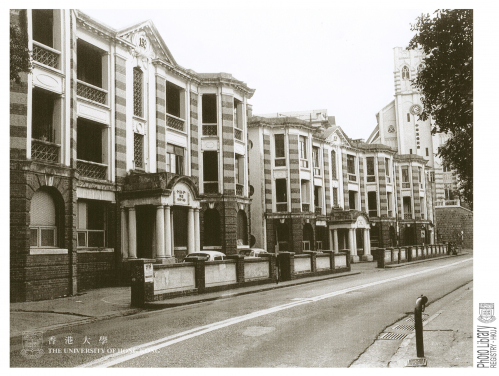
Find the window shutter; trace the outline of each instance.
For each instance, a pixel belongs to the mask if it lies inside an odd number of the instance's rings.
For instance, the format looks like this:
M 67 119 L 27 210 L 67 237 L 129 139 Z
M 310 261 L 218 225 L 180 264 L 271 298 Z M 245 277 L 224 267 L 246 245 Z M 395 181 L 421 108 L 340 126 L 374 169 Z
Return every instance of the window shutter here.
M 53 200 L 51 196 L 47 192 L 41 191 L 36 191 L 31 200 L 31 217 L 30 226 L 56 226 L 56 214 L 55 205 Z

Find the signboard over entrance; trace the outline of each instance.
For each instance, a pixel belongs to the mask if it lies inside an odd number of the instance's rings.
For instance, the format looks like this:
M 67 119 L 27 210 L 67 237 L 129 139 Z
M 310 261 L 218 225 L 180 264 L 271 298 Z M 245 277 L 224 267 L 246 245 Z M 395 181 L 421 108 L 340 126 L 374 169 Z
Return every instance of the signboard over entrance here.
M 191 198 L 191 194 L 189 189 L 186 185 L 182 184 L 177 184 L 173 189 L 173 197 L 174 205 L 186 205 L 186 206 L 190 205 Z

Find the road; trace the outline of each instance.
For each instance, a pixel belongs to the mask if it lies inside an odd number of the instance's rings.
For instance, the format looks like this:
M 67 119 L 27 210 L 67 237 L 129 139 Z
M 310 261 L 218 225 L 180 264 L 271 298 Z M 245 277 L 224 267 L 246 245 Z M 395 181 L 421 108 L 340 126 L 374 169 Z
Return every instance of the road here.
M 430 304 L 472 280 L 472 256 L 444 259 L 393 269 L 377 269 L 373 267 L 358 275 L 322 281 L 247 295 L 230 297 L 225 299 L 113 319 L 67 328 L 44 334 L 44 340 L 51 336 L 56 342 L 44 348 L 45 354 L 38 359 L 27 360 L 20 355 L 21 342 L 11 343 L 11 367 L 18 367 L 297 367 L 347 367 L 358 358 L 385 328 L 413 311 L 416 298 L 422 294 L 427 295 Z M 65 343 L 70 337 L 74 340 L 73 344 Z

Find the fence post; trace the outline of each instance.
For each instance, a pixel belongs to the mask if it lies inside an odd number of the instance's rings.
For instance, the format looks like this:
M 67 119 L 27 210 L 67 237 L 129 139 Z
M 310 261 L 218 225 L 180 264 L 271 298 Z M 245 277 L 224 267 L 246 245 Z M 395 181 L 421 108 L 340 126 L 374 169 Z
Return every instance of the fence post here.
M 156 260 L 150 259 L 135 259 L 129 261 L 130 265 L 131 285 L 131 305 L 135 307 L 143 307 L 146 302 L 154 301 L 154 291 L 153 268 L 153 262 Z
M 234 259 L 236 262 L 236 277 L 237 283 L 241 283 L 245 282 L 244 263 L 244 255 L 237 254 L 233 254 L 231 255 L 227 255 L 227 259 Z
M 272 253 L 261 253 L 260 252 L 259 257 L 264 258 L 268 258 L 269 262 L 269 275 L 272 282 L 278 282 L 279 275 L 277 274 L 279 273 L 277 269 L 277 259 L 276 254 Z
M 429 299 L 425 296 L 422 295 L 416 300 L 416 304 L 414 312 L 415 327 L 416 341 L 417 357 L 424 357 L 423 329 L 422 318 L 422 311 L 424 313 L 425 305 Z
M 281 281 L 289 281 L 293 279 L 294 279 L 294 252 L 282 252 L 278 254 L 278 259 L 281 276 Z
M 305 254 L 309 254 L 310 255 L 311 269 L 311 273 L 316 272 L 317 268 L 316 267 L 316 256 L 317 252 L 315 251 L 306 251 L 302 252 Z

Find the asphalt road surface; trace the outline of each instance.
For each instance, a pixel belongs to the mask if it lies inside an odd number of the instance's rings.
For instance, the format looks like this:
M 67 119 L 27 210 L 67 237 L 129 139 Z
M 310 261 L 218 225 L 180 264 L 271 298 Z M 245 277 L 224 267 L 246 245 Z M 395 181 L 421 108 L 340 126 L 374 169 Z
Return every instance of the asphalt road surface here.
M 359 275 L 327 280 L 235 297 L 228 290 L 226 299 L 144 313 L 61 329 L 44 334 L 44 341 L 51 337 L 54 343 L 44 347 L 45 354 L 38 359 L 26 359 L 21 354 L 22 344 L 19 339 L 10 344 L 11 367 L 273 367 L 347 367 L 365 351 L 385 328 L 413 311 L 416 298 L 422 294 L 427 295 L 430 304 L 472 280 L 472 256 L 437 260 L 395 269 L 371 269 Z

